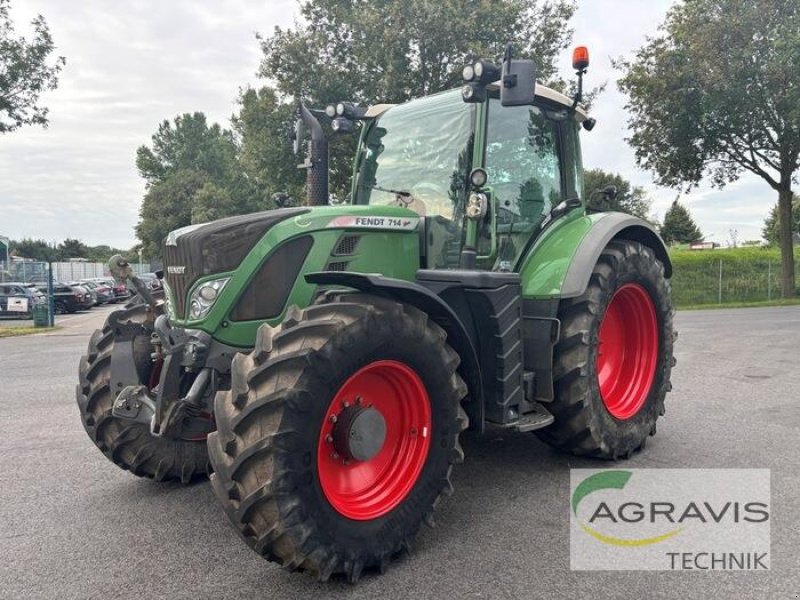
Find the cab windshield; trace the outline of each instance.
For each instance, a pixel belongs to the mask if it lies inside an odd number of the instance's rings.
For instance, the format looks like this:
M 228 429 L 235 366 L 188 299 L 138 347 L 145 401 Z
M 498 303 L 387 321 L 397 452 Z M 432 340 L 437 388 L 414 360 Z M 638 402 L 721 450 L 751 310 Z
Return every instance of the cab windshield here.
M 474 123 L 474 105 L 462 102 L 460 89 L 419 99 L 391 108 L 372 124 L 365 138 L 358 172 L 355 202 L 361 204 L 406 206 L 422 216 L 437 217 L 458 221 L 462 219 L 471 160 Z

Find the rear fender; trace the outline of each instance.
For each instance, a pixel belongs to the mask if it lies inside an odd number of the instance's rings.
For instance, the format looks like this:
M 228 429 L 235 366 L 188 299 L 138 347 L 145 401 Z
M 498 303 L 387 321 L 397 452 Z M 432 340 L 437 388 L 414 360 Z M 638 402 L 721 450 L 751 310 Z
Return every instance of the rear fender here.
M 671 277 L 672 267 L 666 247 L 655 229 L 646 221 L 625 213 L 608 212 L 591 214 L 567 220 L 561 224 L 554 224 L 531 249 L 520 266 L 524 296 L 528 298 L 567 298 L 580 296 L 587 288 L 591 274 L 601 253 L 612 240 L 619 239 L 635 241 L 651 248 L 664 267 L 664 273 L 667 278 Z

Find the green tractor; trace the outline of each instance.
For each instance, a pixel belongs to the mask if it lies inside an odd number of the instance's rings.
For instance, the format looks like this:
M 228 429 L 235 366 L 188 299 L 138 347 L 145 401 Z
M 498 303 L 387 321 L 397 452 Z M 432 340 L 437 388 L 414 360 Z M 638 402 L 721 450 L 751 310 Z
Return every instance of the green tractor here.
M 391 557 L 410 548 L 422 523 L 431 524 L 440 496 L 451 494 L 450 469 L 465 458 L 458 437 L 466 428 L 479 434 L 489 427 L 531 433 L 566 453 L 611 459 L 625 458 L 643 448 L 663 410 L 673 364 L 673 318 L 669 281 L 672 266 L 663 243 L 649 224 L 630 215 L 586 209 L 578 131 L 595 126 L 578 101 L 536 84 L 534 62 L 512 59 L 509 48 L 500 66 L 483 60 L 464 68 L 465 87 L 394 105 L 361 108 L 344 102 L 320 112 L 299 107 L 296 147 L 310 129 L 307 206 L 243 215 L 175 230 L 165 239 L 163 293 L 150 291 L 118 256 L 111 260 L 115 276 L 132 280 L 141 294 L 93 335 L 81 364 L 77 398 L 85 430 L 103 453 L 117 465 L 145 478 L 188 481 L 209 475 L 216 495 L 242 539 L 264 558 L 324 579 L 336 573 L 357 581 L 363 569 L 384 569 Z M 326 132 L 360 131 L 349 201 L 329 206 Z M 589 60 L 579 51 L 575 63 L 580 82 Z

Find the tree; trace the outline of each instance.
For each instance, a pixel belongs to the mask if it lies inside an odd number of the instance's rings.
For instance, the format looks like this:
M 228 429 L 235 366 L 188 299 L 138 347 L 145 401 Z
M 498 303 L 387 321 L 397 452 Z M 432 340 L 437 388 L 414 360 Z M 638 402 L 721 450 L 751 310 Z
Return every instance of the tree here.
M 778 205 L 774 205 L 766 218 L 762 230 L 762 235 L 765 240 L 771 244 L 778 244 L 780 240 L 779 209 Z M 793 234 L 800 234 L 800 198 L 795 194 L 792 206 L 792 218 L 791 229 Z
M 274 193 L 285 192 L 296 202 L 302 201 L 304 196 L 305 172 L 297 168 L 298 160 L 293 154 L 290 133 L 293 120 L 294 106 L 281 102 L 278 93 L 271 87 L 263 87 L 259 89 L 246 88 L 241 94 L 239 100 L 240 112 L 232 117 L 232 126 L 240 141 L 241 147 L 239 157 L 240 165 L 254 186 L 263 203 L 269 204 Z
M 144 254 L 149 257 L 158 258 L 162 257 L 162 243 L 167 234 L 173 230 L 191 224 L 192 220 L 192 211 L 195 194 L 208 183 L 207 175 L 191 170 L 182 170 L 174 173 L 169 177 L 150 186 L 145 195 L 140 210 L 140 220 L 136 227 L 136 235 L 141 240 Z
M 667 244 L 678 243 L 689 243 L 701 240 L 703 236 L 699 228 L 692 218 L 688 209 L 684 207 L 676 198 L 665 214 L 663 223 L 660 230 L 661 236 Z
M 9 14 L 10 0 L 0 0 L 0 133 L 7 133 L 26 125 L 41 125 L 46 127 L 48 123 L 48 109 L 38 103 L 42 92 L 55 89 L 58 83 L 58 74 L 66 63 L 64 56 L 57 57 L 53 63 L 48 65 L 48 59 L 55 48 L 47 23 L 40 14 L 31 23 L 34 38 L 30 41 L 15 35 L 15 28 Z
M 57 252 L 56 248 L 43 239 L 36 239 L 25 238 L 19 241 L 10 240 L 10 255 L 22 258 L 27 258 L 40 261 L 53 261 L 57 260 Z
M 649 213 L 652 203 L 644 188 L 639 186 L 634 186 L 620 175 L 606 172 L 600 169 L 590 169 L 584 171 L 584 188 L 588 206 L 595 209 L 625 212 L 646 220 L 650 219 Z M 616 186 L 617 194 L 615 198 L 609 199 L 598 192 L 610 185 Z
M 467 55 L 495 59 L 501 56 L 506 42 L 513 42 L 517 57 L 535 57 L 541 81 L 553 78 L 556 73 L 556 57 L 571 39 L 572 31 L 566 25 L 576 8 L 572 0 L 480 2 L 459 2 L 455 0 L 391 0 L 383 2 L 364 2 L 333 0 L 307 0 L 299 3 L 303 22 L 292 29 L 276 28 L 271 36 L 261 38 L 264 57 L 260 71 L 261 76 L 275 80 L 281 93 L 322 106 L 329 102 L 348 100 L 360 103 L 400 102 L 460 85 L 462 68 Z
M 384 102 L 396 103 L 462 85 L 461 72 L 468 56 L 499 59 L 507 41 L 514 43 L 516 57 L 532 57 L 537 60 L 538 78 L 564 90 L 566 84 L 556 77 L 556 58 L 571 40 L 572 30 L 566 25 L 576 9 L 574 0 L 478 2 L 459 2 L 455 0 L 390 0 L 382 2 L 363 2 L 335 0 L 306 0 L 299 2 L 303 23 L 288 29 L 275 28 L 271 36 L 260 37 L 264 55 L 259 75 L 276 83 L 276 90 L 284 103 L 300 100 L 317 107 L 345 100 L 364 105 Z M 348 195 L 357 135 L 332 137 L 330 144 L 330 190 L 333 195 L 343 199 Z
M 659 183 L 677 187 L 697 185 L 706 174 L 719 188 L 748 171 L 760 176 L 778 194 L 783 297 L 795 295 L 794 262 L 791 236 L 792 184 L 797 181 L 800 150 L 800 87 L 796 71 L 800 56 L 800 4 L 795 0 L 695 0 L 678 4 L 670 10 L 658 36 L 648 41 L 631 60 L 616 63 L 625 73 L 618 86 L 629 95 L 631 139 L 639 164 L 656 172 Z
M 87 258 L 89 253 L 89 248 L 78 239 L 67 238 L 57 247 L 57 254 L 58 260 L 66 261 L 72 258 Z
M 151 185 L 166 180 L 171 174 L 184 170 L 190 170 L 202 173 L 212 180 L 224 183 L 234 177 L 238 168 L 236 162 L 237 149 L 231 132 L 223 129 L 216 123 L 209 126 L 205 115 L 201 111 L 191 114 L 187 113 L 176 117 L 173 124 L 165 119 L 159 126 L 157 131 L 152 137 L 152 147 L 142 146 L 137 149 L 136 164 L 141 176 Z
M 223 129 L 216 123 L 209 126 L 203 112 L 177 116 L 173 123 L 162 121 L 152 139 L 152 147 L 142 146 L 137 150 L 136 164 L 140 174 L 147 181 L 147 189 L 140 212 L 140 221 L 135 229 L 147 256 L 161 257 L 161 243 L 168 232 L 176 228 L 229 216 L 271 208 L 270 204 L 260 196 L 254 181 L 247 175 L 239 158 L 239 149 L 233 132 Z

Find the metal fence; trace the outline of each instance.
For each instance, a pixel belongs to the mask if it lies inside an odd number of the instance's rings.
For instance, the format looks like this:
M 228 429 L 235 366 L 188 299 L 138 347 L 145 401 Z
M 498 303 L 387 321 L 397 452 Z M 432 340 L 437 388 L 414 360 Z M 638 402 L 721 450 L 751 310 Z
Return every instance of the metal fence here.
M 67 282 L 100 277 L 110 277 L 107 263 L 101 262 L 93 262 L 72 261 L 68 262 L 52 262 L 53 276 L 54 282 Z M 27 283 L 46 283 L 48 266 L 47 262 L 20 260 L 12 260 L 7 267 L 0 262 L 0 281 L 13 281 Z M 141 266 L 137 263 L 131 263 L 134 273 L 149 272 L 150 265 L 145 263 Z
M 770 301 L 781 297 L 781 265 L 779 260 L 770 259 L 754 260 L 736 260 L 721 258 L 711 258 L 688 263 L 675 262 L 672 280 L 672 296 L 676 307 L 691 305 L 739 303 Z M 796 279 L 800 284 L 800 261 L 796 261 L 795 268 Z

